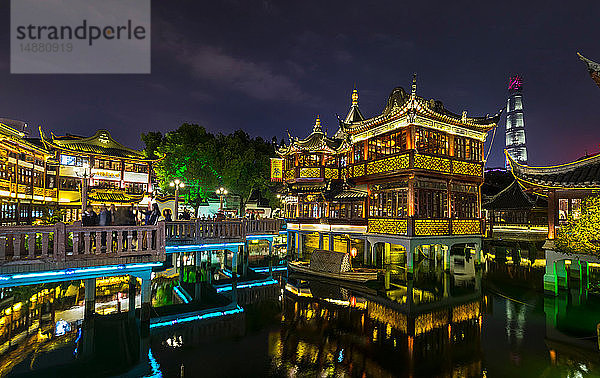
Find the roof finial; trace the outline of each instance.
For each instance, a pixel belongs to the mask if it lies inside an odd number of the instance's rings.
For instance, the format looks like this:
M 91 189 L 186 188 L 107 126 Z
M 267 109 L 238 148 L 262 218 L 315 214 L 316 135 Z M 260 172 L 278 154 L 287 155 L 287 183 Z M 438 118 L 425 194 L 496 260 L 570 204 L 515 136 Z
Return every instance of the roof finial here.
M 414 73 L 413 76 L 412 86 L 411 95 L 416 95 L 417 87 L 417 73 Z
M 318 114 L 315 121 L 314 130 L 314 132 L 320 132 L 322 131 L 321 124 L 320 116 Z
M 352 106 L 358 106 L 358 100 L 359 98 L 357 89 L 355 88 L 352 93 L 351 98 L 352 102 Z

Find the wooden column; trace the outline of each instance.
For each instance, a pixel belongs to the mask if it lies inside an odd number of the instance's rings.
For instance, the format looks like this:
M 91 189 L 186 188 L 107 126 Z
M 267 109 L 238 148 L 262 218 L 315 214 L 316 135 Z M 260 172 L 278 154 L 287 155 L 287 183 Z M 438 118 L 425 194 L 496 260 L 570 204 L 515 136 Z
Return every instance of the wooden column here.
M 548 193 L 548 239 L 554 239 L 555 235 L 555 227 L 557 223 L 557 210 L 558 200 L 554 189 L 550 189 Z

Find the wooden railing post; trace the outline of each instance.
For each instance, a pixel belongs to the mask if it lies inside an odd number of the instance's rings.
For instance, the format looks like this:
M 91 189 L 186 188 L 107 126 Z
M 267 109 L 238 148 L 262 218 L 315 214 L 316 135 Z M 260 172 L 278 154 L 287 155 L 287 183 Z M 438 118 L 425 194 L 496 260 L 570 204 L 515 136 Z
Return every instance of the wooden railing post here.
M 0 261 L 5 261 L 6 257 L 6 245 L 7 239 L 5 235 L 1 235 L 0 238 Z

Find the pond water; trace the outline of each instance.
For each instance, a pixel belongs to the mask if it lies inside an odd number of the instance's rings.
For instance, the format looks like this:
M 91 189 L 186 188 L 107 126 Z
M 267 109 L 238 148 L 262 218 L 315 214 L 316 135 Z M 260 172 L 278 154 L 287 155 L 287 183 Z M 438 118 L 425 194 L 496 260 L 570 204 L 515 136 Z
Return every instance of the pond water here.
M 498 269 L 492 274 L 454 275 L 435 270 L 418 272 L 409 281 L 400 274 L 391 277 L 388 282 L 366 287 L 339 284 L 291 275 L 283 281 L 280 300 L 251 305 L 245 308 L 245 336 L 214 336 L 205 341 L 192 335 L 196 326 L 192 322 L 185 329 L 169 330 L 141 341 L 142 360 L 134 366 L 115 370 L 106 369 L 114 358 L 106 354 L 104 368 L 94 368 L 98 363 L 69 370 L 68 354 L 73 361 L 73 341 L 63 348 L 52 351 L 63 364 L 61 369 L 38 367 L 30 359 L 16 366 L 10 374 L 47 376 L 59 371 L 69 374 L 84 372 L 89 376 L 119 375 L 180 377 L 183 368 L 184 376 L 229 377 L 297 376 L 410 377 L 571 377 L 600 376 L 600 356 L 596 327 L 600 320 L 600 299 L 579 288 L 572 289 L 556 298 L 544 296 L 527 282 L 533 278 L 522 272 Z M 100 348 L 115 349 L 107 340 Z

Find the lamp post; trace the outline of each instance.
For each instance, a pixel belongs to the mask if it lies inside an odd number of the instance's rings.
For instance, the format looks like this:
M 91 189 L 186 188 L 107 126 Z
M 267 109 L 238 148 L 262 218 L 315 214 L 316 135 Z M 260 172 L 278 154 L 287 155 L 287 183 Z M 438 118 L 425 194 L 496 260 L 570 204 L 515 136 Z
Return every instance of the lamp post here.
M 174 187 L 175 187 L 175 192 L 174 217 L 175 220 L 178 220 L 178 209 L 179 193 L 179 189 L 185 187 L 185 184 L 178 179 L 173 180 L 175 181 L 170 182 L 169 186 Z
M 83 163 L 81 170 L 76 174 L 82 179 L 81 186 L 81 203 L 82 215 L 86 210 L 88 199 L 88 179 L 92 175 L 88 173 L 89 164 Z
M 220 187 L 220 188 L 216 190 L 216 194 L 220 196 L 220 206 L 219 211 L 223 211 L 223 200 L 224 196 L 228 194 L 228 191 L 222 187 Z

